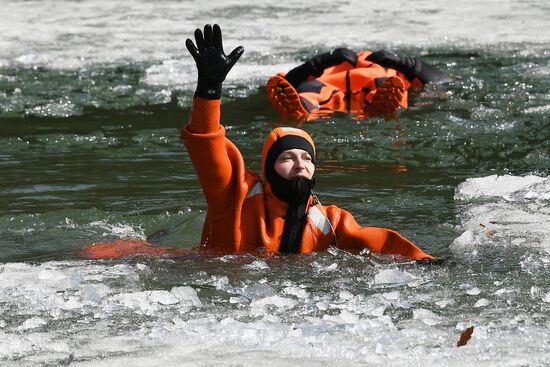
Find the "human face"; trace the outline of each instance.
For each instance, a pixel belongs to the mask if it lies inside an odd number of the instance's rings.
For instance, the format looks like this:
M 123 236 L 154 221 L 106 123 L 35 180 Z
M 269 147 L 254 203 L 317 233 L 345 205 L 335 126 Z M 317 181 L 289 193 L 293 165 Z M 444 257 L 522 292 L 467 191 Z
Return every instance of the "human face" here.
M 315 170 L 315 166 L 310 155 L 307 151 L 300 149 L 289 149 L 280 153 L 275 162 L 274 167 L 277 174 L 286 179 L 295 179 L 300 177 L 310 179 L 312 178 Z

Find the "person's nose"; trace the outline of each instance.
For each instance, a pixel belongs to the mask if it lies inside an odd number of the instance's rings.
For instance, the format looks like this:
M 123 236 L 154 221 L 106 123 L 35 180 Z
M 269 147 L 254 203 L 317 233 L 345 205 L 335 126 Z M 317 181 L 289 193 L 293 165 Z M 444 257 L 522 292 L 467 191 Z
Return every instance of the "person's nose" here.
M 296 170 L 301 170 L 305 169 L 305 160 L 301 158 L 297 158 L 295 161 L 295 162 L 294 166 Z

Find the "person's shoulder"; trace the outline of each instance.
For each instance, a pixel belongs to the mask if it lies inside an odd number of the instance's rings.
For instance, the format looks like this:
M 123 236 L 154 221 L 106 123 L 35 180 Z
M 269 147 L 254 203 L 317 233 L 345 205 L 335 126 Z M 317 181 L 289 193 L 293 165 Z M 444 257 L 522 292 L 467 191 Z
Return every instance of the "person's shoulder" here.
M 347 211 L 333 204 L 329 205 L 324 205 L 320 203 L 317 203 L 314 207 L 316 208 L 327 217 L 330 219 L 337 217 L 339 217 L 343 212 L 348 213 Z
M 258 182 L 260 183 L 262 182 L 261 178 L 258 173 L 257 173 L 254 171 L 246 170 L 245 173 L 245 181 L 250 183 L 255 184 Z
M 264 190 L 263 183 L 259 175 L 255 172 L 246 170 L 245 173 L 244 182 L 246 186 L 246 191 L 247 193 L 246 198 L 250 198 L 259 194 L 263 194 Z

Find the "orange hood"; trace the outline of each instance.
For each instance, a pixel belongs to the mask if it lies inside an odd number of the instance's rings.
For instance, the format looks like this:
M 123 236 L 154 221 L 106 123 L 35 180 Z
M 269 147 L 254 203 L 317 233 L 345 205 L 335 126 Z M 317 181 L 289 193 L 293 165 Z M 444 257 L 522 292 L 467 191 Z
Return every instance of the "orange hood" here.
M 266 172 L 269 171 L 274 172 L 273 168 L 274 162 L 278 155 L 284 150 L 296 148 L 302 149 L 308 151 L 311 155 L 314 163 L 315 161 L 315 145 L 310 135 L 303 130 L 290 127 L 279 127 L 272 130 L 267 137 L 262 150 L 262 175 L 264 179 L 265 187 L 265 192 L 270 197 L 273 193 L 270 181 L 270 172 Z M 271 170 L 265 168 L 268 163 L 271 167 Z

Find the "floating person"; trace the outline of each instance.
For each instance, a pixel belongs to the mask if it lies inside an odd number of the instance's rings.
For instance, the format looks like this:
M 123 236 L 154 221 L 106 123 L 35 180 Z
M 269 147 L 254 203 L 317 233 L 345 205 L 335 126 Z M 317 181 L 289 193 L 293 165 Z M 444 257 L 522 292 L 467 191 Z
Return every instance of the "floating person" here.
M 266 85 L 266 93 L 271 104 L 283 117 L 298 121 L 309 120 L 329 116 L 334 112 L 351 112 L 355 118 L 361 119 L 380 116 L 390 119 L 396 117 L 396 111 L 399 107 L 408 108 L 408 91 L 410 87 L 418 88 L 427 83 L 440 83 L 450 81 L 450 77 L 432 66 L 413 57 L 403 57 L 385 50 L 375 52 L 367 51 L 355 52 L 346 48 L 339 48 L 314 56 L 302 64 L 286 73 L 281 73 L 270 78 Z
M 190 39 L 186 39 L 186 46 L 197 64 L 198 80 L 189 122 L 181 129 L 181 135 L 197 173 L 208 207 L 201 238 L 199 250 L 211 253 L 241 253 L 265 249 L 271 253 L 306 253 L 325 250 L 331 246 L 336 246 L 345 250 L 358 251 L 366 249 L 379 254 L 400 256 L 421 261 L 436 260 L 397 232 L 386 228 L 360 226 L 349 212 L 333 205 L 323 206 L 313 191 L 316 159 L 315 144 L 308 133 L 300 129 L 279 127 L 268 133 L 262 152 L 262 171 L 265 181 L 256 173 L 246 170 L 243 158 L 239 150 L 226 136 L 224 126 L 220 123 L 222 82 L 244 51 L 244 47 L 237 47 L 227 56 L 223 49 L 221 28 L 217 25 L 206 25 L 203 32 L 199 28 L 195 32 L 195 43 Z M 101 253 L 113 253 L 108 243 L 88 246 L 82 254 L 92 258 L 101 258 Z M 152 252 L 156 257 L 155 246 L 138 240 L 134 247 L 142 252 Z M 163 248 L 169 256 L 179 253 L 169 248 Z M 126 246 L 124 256 L 128 256 L 132 246 Z M 98 255 L 94 249 L 101 249 Z

